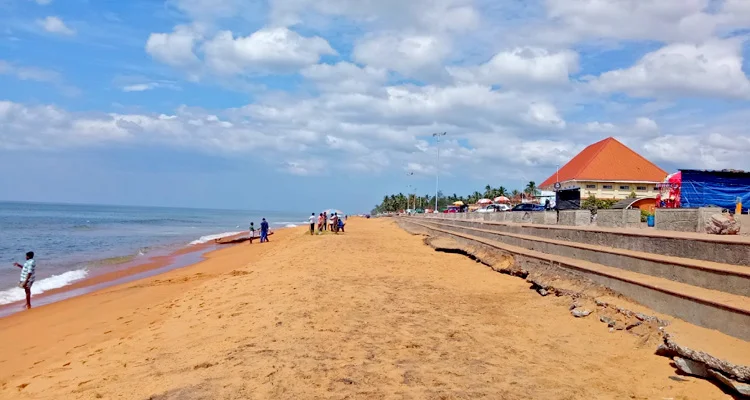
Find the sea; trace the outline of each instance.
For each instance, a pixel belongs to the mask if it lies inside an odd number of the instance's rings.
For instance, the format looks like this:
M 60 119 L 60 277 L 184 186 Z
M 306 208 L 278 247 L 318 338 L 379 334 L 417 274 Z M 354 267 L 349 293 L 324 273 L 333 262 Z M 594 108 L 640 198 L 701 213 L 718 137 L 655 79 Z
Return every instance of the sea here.
M 13 262 L 24 263 L 26 251 L 34 251 L 36 261 L 36 281 L 32 288 L 32 295 L 64 287 L 89 276 L 98 269 L 145 260 L 154 255 L 165 255 L 180 249 L 246 231 L 251 221 L 258 227 L 263 217 L 267 219 L 272 228 L 294 227 L 305 223 L 308 213 L 243 211 L 147 207 L 0 202 L 0 306 L 25 299 L 23 291 L 17 288 L 20 272 Z

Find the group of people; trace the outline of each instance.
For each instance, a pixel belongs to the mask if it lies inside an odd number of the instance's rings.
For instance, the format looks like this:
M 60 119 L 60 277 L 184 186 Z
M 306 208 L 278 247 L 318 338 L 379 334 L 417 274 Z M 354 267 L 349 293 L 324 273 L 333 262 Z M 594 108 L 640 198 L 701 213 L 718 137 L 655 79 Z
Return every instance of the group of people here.
M 262 218 L 262 221 L 260 225 L 260 241 L 261 243 L 269 241 L 268 237 L 269 233 L 269 225 L 265 218 Z M 256 236 L 256 229 L 252 221 L 249 228 L 249 242 L 251 245 L 253 240 Z
M 310 234 L 314 236 L 317 227 L 318 234 L 322 234 L 323 231 L 327 231 L 329 230 L 334 233 L 344 232 L 346 216 L 342 218 L 336 213 L 329 215 L 324 211 L 317 216 L 313 212 L 309 218 L 310 230 Z

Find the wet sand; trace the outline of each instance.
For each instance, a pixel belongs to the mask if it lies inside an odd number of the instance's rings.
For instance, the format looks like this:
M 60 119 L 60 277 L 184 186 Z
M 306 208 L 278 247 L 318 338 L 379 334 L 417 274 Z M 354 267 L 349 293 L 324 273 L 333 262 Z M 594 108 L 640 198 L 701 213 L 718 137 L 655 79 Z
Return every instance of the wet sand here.
M 268 244 L 242 244 L 209 253 L 205 261 L 164 274 L 91 293 L 0 319 L 0 399 L 237 399 L 260 398 L 291 399 L 403 399 L 534 399 L 718 399 L 730 398 L 712 383 L 676 374 L 668 359 L 653 356 L 654 346 L 642 338 L 623 332 L 610 333 L 597 319 L 573 319 L 568 312 L 569 299 L 540 297 L 522 279 L 501 275 L 461 255 L 437 253 L 417 238 L 399 229 L 391 219 L 366 220 L 350 219 L 345 235 L 308 236 L 303 228 L 279 231 Z

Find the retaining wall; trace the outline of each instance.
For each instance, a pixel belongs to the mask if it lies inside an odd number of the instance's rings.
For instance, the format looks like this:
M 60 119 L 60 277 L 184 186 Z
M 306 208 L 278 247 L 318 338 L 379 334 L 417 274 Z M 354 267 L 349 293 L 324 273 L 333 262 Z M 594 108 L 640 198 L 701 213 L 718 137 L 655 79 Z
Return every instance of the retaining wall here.
M 607 227 L 638 228 L 640 227 L 640 209 L 605 209 L 597 211 L 596 222 L 596 226 Z
M 576 226 L 586 226 L 591 224 L 591 212 L 588 210 L 564 210 L 559 212 L 559 218 L 558 223 L 559 225 Z
M 688 232 L 697 232 L 698 227 L 699 211 L 698 209 L 669 209 L 657 208 L 655 211 L 655 229 Z

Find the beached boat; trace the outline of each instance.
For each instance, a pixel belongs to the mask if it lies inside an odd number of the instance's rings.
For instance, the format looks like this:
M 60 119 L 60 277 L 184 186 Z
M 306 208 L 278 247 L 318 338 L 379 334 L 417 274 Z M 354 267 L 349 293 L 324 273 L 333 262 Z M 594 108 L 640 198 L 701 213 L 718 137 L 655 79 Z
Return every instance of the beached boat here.
M 217 244 L 230 244 L 241 243 L 247 241 L 251 238 L 248 236 L 229 236 L 231 237 L 226 237 L 213 240 Z M 252 237 L 255 239 L 260 240 L 260 235 L 258 234 Z M 274 234 L 273 230 L 267 234 L 270 236 Z

